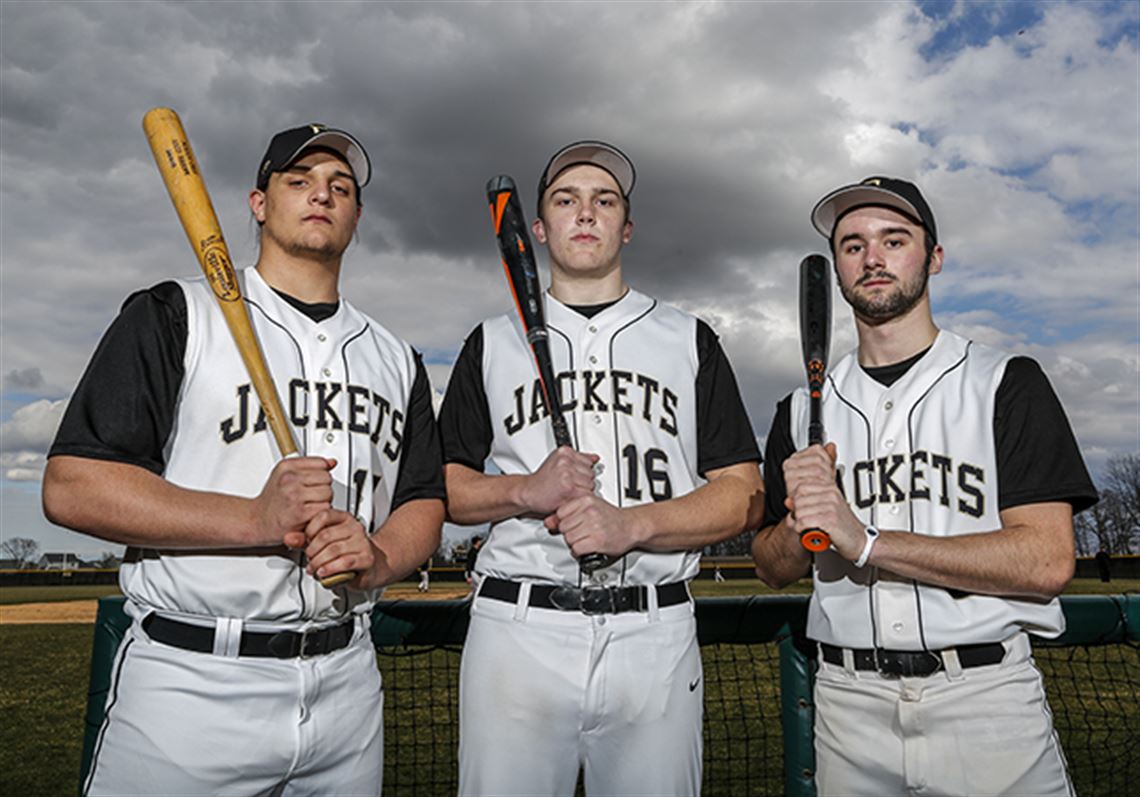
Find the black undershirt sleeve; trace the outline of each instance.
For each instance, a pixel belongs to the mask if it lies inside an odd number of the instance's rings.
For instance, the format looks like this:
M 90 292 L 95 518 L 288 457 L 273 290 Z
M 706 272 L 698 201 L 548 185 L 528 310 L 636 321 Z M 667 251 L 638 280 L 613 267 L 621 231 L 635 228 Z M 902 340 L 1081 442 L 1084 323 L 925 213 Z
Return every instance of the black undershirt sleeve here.
M 442 472 L 440 435 L 432 404 L 432 391 L 420 354 L 415 352 L 416 372 L 405 417 L 400 466 L 391 503 L 392 511 L 408 501 L 423 499 L 444 499 L 446 494 Z
M 468 336 L 452 370 L 440 412 L 439 423 L 442 442 L 444 463 L 457 463 L 484 473 L 486 459 L 490 453 L 493 435 L 487 399 L 482 376 L 483 344 L 483 328 L 480 324 Z
M 767 438 L 764 459 L 765 511 L 761 528 L 779 523 L 788 512 L 784 502 L 787 492 L 782 469 L 784 461 L 796 451 L 790 432 L 790 407 L 791 399 L 790 394 L 778 403 L 775 415 Z
M 1067 417 L 1045 374 L 1034 360 L 1026 357 L 1014 357 L 1008 363 L 996 395 L 993 425 L 997 451 L 1000 509 L 1039 502 L 1066 501 L 1072 504 L 1074 514 L 1096 503 L 1097 493 L 1086 468 Z
M 697 326 L 698 373 L 696 379 L 698 460 L 698 472 L 703 476 L 709 471 L 743 462 L 760 460 L 760 452 L 731 367 L 715 333 L 708 324 L 698 319 Z
M 161 476 L 165 467 L 164 448 L 172 428 L 177 400 L 183 377 L 183 362 L 187 333 L 186 298 L 177 283 L 165 282 L 129 296 L 99 344 L 68 405 L 48 456 L 67 455 L 132 464 Z

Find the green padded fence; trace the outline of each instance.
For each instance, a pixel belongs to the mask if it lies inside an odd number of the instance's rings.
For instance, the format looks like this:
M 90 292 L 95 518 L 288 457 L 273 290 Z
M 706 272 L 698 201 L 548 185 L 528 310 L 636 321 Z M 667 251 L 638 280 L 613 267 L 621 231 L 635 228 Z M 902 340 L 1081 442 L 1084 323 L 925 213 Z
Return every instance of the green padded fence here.
M 805 595 L 697 599 L 698 634 L 705 671 L 705 751 L 703 795 L 814 795 L 814 754 L 812 745 L 814 645 L 803 637 L 807 600 Z M 1140 783 L 1140 631 L 1140 595 L 1078 596 L 1061 598 L 1069 629 L 1059 640 L 1034 640 L 1035 657 L 1044 674 L 1055 721 L 1079 795 L 1086 797 L 1124 795 Z M 386 795 L 453 795 L 457 790 L 458 682 L 459 659 L 468 623 L 468 601 L 386 601 L 373 610 L 372 633 L 385 686 L 385 756 L 384 791 Z M 121 597 L 101 599 L 96 623 L 81 775 L 86 776 L 112 676 L 114 655 L 129 624 Z

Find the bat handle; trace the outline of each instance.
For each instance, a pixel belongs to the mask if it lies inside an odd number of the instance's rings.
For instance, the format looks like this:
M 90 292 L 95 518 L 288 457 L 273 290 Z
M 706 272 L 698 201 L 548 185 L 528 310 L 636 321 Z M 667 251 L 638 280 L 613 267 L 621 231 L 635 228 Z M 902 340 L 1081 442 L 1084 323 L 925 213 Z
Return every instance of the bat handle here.
M 338 573 L 320 579 L 320 583 L 326 588 L 331 589 L 341 584 L 350 581 L 358 575 L 355 571 L 347 571 Z
M 800 537 L 800 541 L 803 548 L 813 553 L 819 553 L 828 550 L 831 546 L 831 541 L 827 532 L 817 528 L 805 530 Z
M 812 384 L 809 429 L 809 445 L 823 444 L 823 433 L 824 429 L 821 416 L 821 400 L 818 388 Z M 830 537 L 826 531 L 818 528 L 810 528 L 801 533 L 800 542 L 803 548 L 812 553 L 820 553 L 827 550 L 831 547 Z
M 578 563 L 581 570 L 589 576 L 598 570 L 603 568 L 613 563 L 612 559 L 604 554 L 600 553 L 593 553 L 582 556 Z
M 320 583 L 326 588 L 331 589 L 339 585 L 349 581 L 356 577 L 358 573 L 354 571 L 347 571 L 333 574 L 320 579 Z M 284 458 L 289 458 L 298 457 L 302 455 L 297 446 L 291 432 L 286 431 L 287 436 L 283 438 L 279 436 L 278 441 L 282 448 Z

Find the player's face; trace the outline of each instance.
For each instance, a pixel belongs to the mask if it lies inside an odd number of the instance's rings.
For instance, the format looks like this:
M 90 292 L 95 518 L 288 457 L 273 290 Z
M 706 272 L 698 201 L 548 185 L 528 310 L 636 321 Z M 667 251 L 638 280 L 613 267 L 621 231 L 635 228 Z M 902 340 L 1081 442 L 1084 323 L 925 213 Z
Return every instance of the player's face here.
M 841 219 L 834 232 L 836 268 L 841 293 L 859 317 L 868 322 L 879 323 L 905 315 L 927 298 L 928 277 L 941 270 L 942 248 L 936 245 L 928 259 L 925 246 L 925 229 L 898 212 L 883 207 L 866 207 L 852 211 Z
M 605 275 L 620 265 L 620 250 L 632 237 L 633 223 L 627 220 L 624 203 L 617 182 L 609 172 L 592 165 L 584 164 L 569 168 L 560 174 L 547 190 L 543 199 L 543 218 L 535 221 L 533 228 L 537 240 L 548 247 L 552 268 L 576 276 Z
M 338 260 L 351 241 L 360 214 L 352 172 L 348 164 L 329 151 L 314 151 L 295 161 L 287 170 L 272 174 L 265 192 L 255 191 L 251 194 L 251 208 L 262 225 L 262 235 L 291 256 Z

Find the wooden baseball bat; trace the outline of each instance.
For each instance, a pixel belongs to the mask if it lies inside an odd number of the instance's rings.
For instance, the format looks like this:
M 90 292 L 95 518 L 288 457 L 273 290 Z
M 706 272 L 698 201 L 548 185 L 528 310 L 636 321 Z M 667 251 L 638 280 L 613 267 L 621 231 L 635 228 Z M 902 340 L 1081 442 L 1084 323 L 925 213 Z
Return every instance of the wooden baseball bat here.
M 213 291 L 258 397 L 268 425 L 283 457 L 299 454 L 297 446 L 251 322 L 218 220 L 184 128 L 176 112 L 168 108 L 153 108 L 144 115 L 143 128 L 167 190 L 190 244 Z M 356 575 L 350 571 L 323 578 L 321 583 L 328 588 L 350 580 Z

